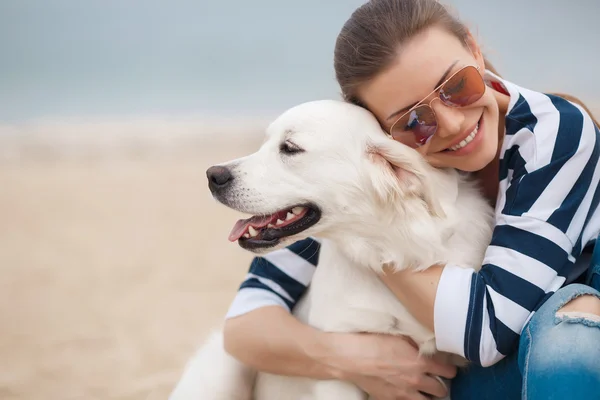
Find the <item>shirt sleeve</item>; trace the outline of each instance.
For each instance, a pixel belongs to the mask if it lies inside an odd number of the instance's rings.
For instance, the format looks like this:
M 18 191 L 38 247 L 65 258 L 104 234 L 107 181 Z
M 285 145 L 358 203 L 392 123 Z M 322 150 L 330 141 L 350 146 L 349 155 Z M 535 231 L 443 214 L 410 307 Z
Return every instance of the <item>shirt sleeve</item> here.
M 308 238 L 292 244 L 285 248 L 279 249 L 253 259 L 250 266 L 249 272 L 240 287 L 228 311 L 226 318 L 236 317 L 265 306 L 281 306 L 290 312 L 308 287 L 318 263 L 320 244 L 315 238 Z
M 559 114 L 554 134 L 537 137 L 539 131 L 533 130 L 528 133 L 536 136 L 535 141 L 552 140 L 552 142 L 538 143 L 537 147 L 552 146 L 548 154 L 538 154 L 532 162 L 525 162 L 516 145 L 504 153 L 512 160 L 503 160 L 512 170 L 502 204 L 496 209 L 497 219 L 491 242 L 485 254 L 483 266 L 479 272 L 449 264 L 444 268 L 437 291 L 434 309 L 434 325 L 437 349 L 461 355 L 477 365 L 490 366 L 515 350 L 522 330 L 535 311 L 572 276 L 576 259 L 586 244 L 586 236 L 593 236 L 588 227 L 592 219 L 597 226 L 599 194 L 597 190 L 600 173 L 598 165 L 600 151 L 598 140 L 600 132 L 585 112 L 562 99 L 549 96 Z M 524 124 L 521 129 L 531 129 Z

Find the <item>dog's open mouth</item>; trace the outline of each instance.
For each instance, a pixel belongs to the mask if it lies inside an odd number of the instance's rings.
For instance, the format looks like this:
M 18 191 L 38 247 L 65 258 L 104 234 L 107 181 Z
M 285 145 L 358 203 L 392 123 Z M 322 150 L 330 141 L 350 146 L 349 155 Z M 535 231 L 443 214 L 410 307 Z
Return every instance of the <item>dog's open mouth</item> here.
M 319 209 L 312 205 L 299 205 L 268 215 L 254 216 L 247 219 L 239 220 L 233 228 L 229 236 L 229 240 L 233 242 L 237 240 L 241 247 L 249 250 L 259 248 L 273 247 L 279 243 L 280 239 L 297 234 L 307 229 L 317 223 L 321 217 L 321 213 Z

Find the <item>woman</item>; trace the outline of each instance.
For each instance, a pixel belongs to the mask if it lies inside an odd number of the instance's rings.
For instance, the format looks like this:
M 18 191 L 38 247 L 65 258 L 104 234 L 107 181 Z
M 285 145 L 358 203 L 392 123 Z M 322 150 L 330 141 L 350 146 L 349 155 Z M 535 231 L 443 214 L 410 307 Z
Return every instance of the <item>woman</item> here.
M 346 99 L 370 110 L 394 139 L 418 150 L 435 167 L 450 167 L 475 174 L 496 210 L 496 227 L 481 272 L 438 264 L 423 272 L 388 273 L 383 280 L 419 321 L 435 332 L 438 349 L 463 355 L 472 362 L 469 368 L 459 372 L 452 385 L 453 399 L 537 399 L 596 398 L 600 389 L 600 328 L 599 269 L 584 257 L 600 231 L 599 192 L 600 131 L 587 111 L 565 99 L 524 89 L 490 72 L 477 42 L 460 22 L 435 0 L 372 0 L 355 11 L 340 33 L 335 48 L 336 76 Z M 258 257 L 252 262 L 251 275 L 242 285 L 228 315 L 225 331 L 225 348 L 244 363 L 266 372 L 326 379 L 344 379 L 354 382 L 377 399 L 416 399 L 446 395 L 445 390 L 431 375 L 453 378 L 457 372 L 450 366 L 419 358 L 413 344 L 406 339 L 381 335 L 324 333 L 300 323 L 288 313 L 310 281 L 311 268 L 317 265 L 318 246 L 309 238 L 278 252 L 276 257 Z M 302 283 L 282 274 L 283 264 L 302 270 Z

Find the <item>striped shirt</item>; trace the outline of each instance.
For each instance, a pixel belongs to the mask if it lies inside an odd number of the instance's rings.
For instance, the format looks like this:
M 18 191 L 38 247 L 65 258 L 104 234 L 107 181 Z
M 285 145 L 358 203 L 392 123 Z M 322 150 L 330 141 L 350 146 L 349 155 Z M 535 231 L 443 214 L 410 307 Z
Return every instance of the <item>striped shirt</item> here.
M 473 363 L 484 366 L 492 365 L 516 349 L 521 331 L 533 314 L 556 290 L 581 276 L 587 267 L 575 263 L 585 246 L 594 242 L 600 231 L 599 191 L 600 169 L 600 131 L 582 108 L 559 97 L 529 90 L 502 79 L 486 71 L 486 84 L 509 95 L 510 100 L 505 122 L 505 136 L 500 157 L 499 191 L 496 207 L 496 221 L 491 242 L 486 251 L 483 265 L 480 271 L 448 264 L 443 270 L 437 291 L 434 309 L 434 325 L 438 349 L 464 356 Z M 249 272 L 230 308 L 227 317 L 233 317 L 260 307 L 278 305 L 291 310 L 309 284 L 318 260 L 319 243 L 312 237 L 253 260 Z

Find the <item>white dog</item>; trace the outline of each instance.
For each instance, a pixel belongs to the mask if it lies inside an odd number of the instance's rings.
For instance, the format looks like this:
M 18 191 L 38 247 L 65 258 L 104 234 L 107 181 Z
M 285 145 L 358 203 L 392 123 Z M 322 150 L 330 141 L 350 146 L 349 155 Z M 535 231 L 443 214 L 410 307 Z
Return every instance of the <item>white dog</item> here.
M 244 248 L 257 253 L 275 249 L 309 236 L 319 237 L 322 244 L 319 263 L 307 292 L 294 309 L 294 315 L 302 321 L 325 331 L 350 332 L 371 332 L 410 336 L 427 355 L 435 352 L 434 335 L 414 319 L 377 276 L 384 265 L 421 270 L 442 261 L 476 268 L 482 264 L 484 252 L 491 238 L 493 216 L 491 209 L 472 182 L 455 170 L 433 168 L 414 150 L 389 138 L 372 115 L 362 108 L 338 101 L 317 101 L 303 104 L 288 110 L 269 126 L 266 141 L 256 153 L 209 169 L 208 175 L 213 196 L 221 203 L 236 210 L 257 216 L 237 222 L 230 238 Z M 216 333 L 189 363 L 181 380 L 171 396 L 172 400 L 214 400 L 251 399 L 264 400 L 305 399 L 367 399 L 366 394 L 350 383 L 338 381 L 324 381 L 257 373 L 242 365 L 224 352 L 220 335 Z M 294 215 L 282 228 L 276 221 L 289 213 Z

